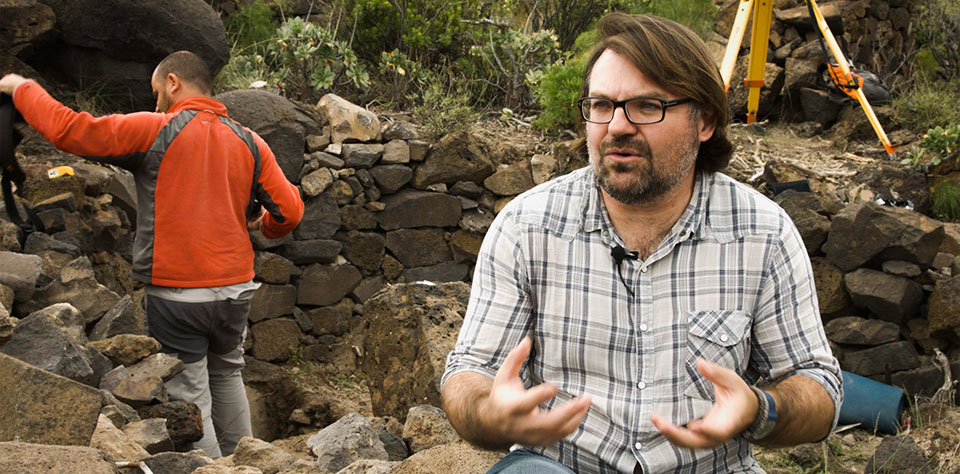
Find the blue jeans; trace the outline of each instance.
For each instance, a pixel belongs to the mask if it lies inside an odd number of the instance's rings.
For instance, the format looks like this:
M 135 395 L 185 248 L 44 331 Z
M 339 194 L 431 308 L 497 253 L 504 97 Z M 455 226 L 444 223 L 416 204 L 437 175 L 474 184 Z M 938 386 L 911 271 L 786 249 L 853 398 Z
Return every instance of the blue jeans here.
M 487 474 L 576 474 L 572 470 L 561 464 L 553 460 L 524 449 L 518 449 L 511 452 L 494 465 L 491 469 L 487 471 Z

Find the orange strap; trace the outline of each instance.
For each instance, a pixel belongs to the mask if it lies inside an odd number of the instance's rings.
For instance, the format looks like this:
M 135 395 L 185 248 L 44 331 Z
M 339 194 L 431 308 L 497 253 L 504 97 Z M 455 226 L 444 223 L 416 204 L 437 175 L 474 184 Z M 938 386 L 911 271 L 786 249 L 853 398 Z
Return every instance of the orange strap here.
M 848 76 L 845 76 L 841 68 L 828 63 L 827 68 L 832 80 L 837 87 L 847 95 L 856 100 L 857 98 L 854 91 L 862 88 L 863 80 L 861 76 L 851 71 Z

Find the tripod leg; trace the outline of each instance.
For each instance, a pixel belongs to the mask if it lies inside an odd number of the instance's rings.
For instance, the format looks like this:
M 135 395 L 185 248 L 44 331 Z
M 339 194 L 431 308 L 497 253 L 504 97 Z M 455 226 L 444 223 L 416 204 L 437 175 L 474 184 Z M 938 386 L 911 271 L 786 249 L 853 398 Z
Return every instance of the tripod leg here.
M 754 12 L 748 73 L 745 85 L 749 87 L 747 109 L 747 123 L 756 122 L 759 105 L 760 91 L 764 83 L 769 36 L 773 4 L 773 0 L 757 0 Z
M 735 20 L 730 35 L 721 66 L 721 76 L 724 82 L 725 90 L 729 92 L 730 84 L 733 71 L 740 49 L 752 6 L 754 0 L 741 0 Z
M 813 11 L 819 29 L 821 34 L 825 40 L 830 51 L 845 76 L 845 79 L 851 79 L 851 71 L 847 60 L 816 3 L 815 0 L 807 0 Z M 863 92 L 862 87 L 853 91 L 853 95 L 857 100 L 861 107 L 864 111 L 872 127 L 883 145 L 886 152 L 892 156 L 897 147 L 891 143 Z

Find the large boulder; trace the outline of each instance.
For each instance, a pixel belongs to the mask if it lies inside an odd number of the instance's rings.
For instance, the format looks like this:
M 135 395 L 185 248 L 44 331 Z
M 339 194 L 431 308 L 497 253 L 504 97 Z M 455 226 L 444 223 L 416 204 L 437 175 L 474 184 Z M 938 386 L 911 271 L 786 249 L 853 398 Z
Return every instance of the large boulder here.
M 28 58 L 36 52 L 37 45 L 51 42 L 57 37 L 54 28 L 56 21 L 56 16 L 51 8 L 34 0 L 6 0 L 0 4 L 0 17 L 4 17 L 4 27 L 0 36 L 0 43 L 4 44 L 10 54 L 16 55 L 22 58 Z
M 98 449 L 85 446 L 53 446 L 45 444 L 34 444 L 27 442 L 0 442 L 0 472 L 24 474 L 75 473 L 94 474 L 114 474 L 119 472 L 114 463 L 107 461 Z
M 934 332 L 945 333 L 949 336 L 960 336 L 960 275 L 947 280 L 941 280 L 936 283 L 934 291 L 928 301 L 928 311 L 929 331 Z
M 16 301 L 20 302 L 28 300 L 32 297 L 42 269 L 42 259 L 35 255 L 26 255 L 14 252 L 0 251 L 0 284 L 13 289 Z
M 392 416 L 400 420 L 405 419 L 410 408 L 421 404 L 440 405 L 440 379 L 444 371 L 446 355 L 454 347 L 469 297 L 469 284 L 460 282 L 435 285 L 415 284 L 401 284 L 388 287 L 367 300 L 363 307 L 363 313 L 369 324 L 364 340 L 364 355 L 362 368 L 370 388 L 373 412 L 379 416 Z
M 70 262 L 61 270 L 60 275 L 44 288 L 36 291 L 30 301 L 23 302 L 22 309 L 26 311 L 35 311 L 56 303 L 67 302 L 83 313 L 85 323 L 90 323 L 98 320 L 106 313 L 117 305 L 121 298 L 117 294 L 98 282 L 90 260 L 86 257 L 80 257 Z
M 944 235 L 943 224 L 920 213 L 903 208 L 881 206 L 871 202 L 850 204 L 833 217 L 828 237 L 823 249 L 829 262 L 847 273 L 875 259 L 882 261 L 891 260 L 899 260 L 916 263 L 925 268 L 929 267 L 936 255 Z
M 225 92 L 215 97 L 227 106 L 230 117 L 259 134 L 269 146 L 285 176 L 290 182 L 297 182 L 304 162 L 305 136 L 318 128 L 318 123 L 311 113 L 280 95 L 263 90 L 248 89 Z
M 150 85 L 151 76 L 158 62 L 171 53 L 181 50 L 190 50 L 205 60 L 213 76 L 227 63 L 230 54 L 222 21 L 208 3 L 200 0 L 151 0 L 134 2 L 126 0 L 41 0 L 56 13 L 56 29 L 60 34 L 59 40 L 34 57 L 30 64 L 62 81 L 81 87 L 96 83 L 104 96 L 131 97 L 133 104 L 126 101 L 120 105 L 130 105 L 132 109 L 153 110 L 155 104 Z
M 844 276 L 844 283 L 855 305 L 868 309 L 880 319 L 898 324 L 902 324 L 916 313 L 924 297 L 922 288 L 918 283 L 903 277 L 865 268 L 861 268 Z
M 380 132 L 380 122 L 376 115 L 334 94 L 330 93 L 323 96 L 317 105 L 318 111 L 325 117 L 331 128 L 331 142 L 340 143 L 347 141 L 369 141 L 375 139 Z
M 0 406 L 0 441 L 18 440 L 31 443 L 87 446 L 95 429 L 101 406 L 101 395 L 98 390 L 66 378 L 35 367 L 9 356 L 0 354 Z M 23 472 L 18 470 L 10 471 L 0 468 L 0 472 Z M 4 462 L 5 456 L 0 456 L 0 467 Z
M 376 215 L 377 219 L 382 229 L 388 231 L 403 228 L 430 227 L 450 227 L 458 225 L 461 215 L 461 203 L 456 197 L 443 193 L 409 190 L 405 190 L 383 198 L 385 208 Z

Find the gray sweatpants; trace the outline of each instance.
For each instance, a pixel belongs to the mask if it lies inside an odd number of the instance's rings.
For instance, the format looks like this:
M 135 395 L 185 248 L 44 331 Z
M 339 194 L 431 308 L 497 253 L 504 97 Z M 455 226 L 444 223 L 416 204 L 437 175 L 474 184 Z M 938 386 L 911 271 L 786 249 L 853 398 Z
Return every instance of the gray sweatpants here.
M 151 335 L 161 343 L 163 352 L 177 355 L 185 364 L 185 370 L 164 384 L 171 398 L 194 403 L 200 408 L 203 421 L 204 437 L 192 446 L 201 449 L 209 456 L 215 458 L 232 454 L 239 440 L 245 436 L 252 436 L 249 407 L 241 375 L 244 364 L 242 344 L 245 335 L 252 291 L 236 292 L 224 292 L 221 300 L 218 291 L 215 301 L 193 302 L 172 300 L 157 295 L 178 297 L 166 290 L 151 293 L 148 288 L 147 313 Z M 192 290 L 183 290 L 189 295 Z

